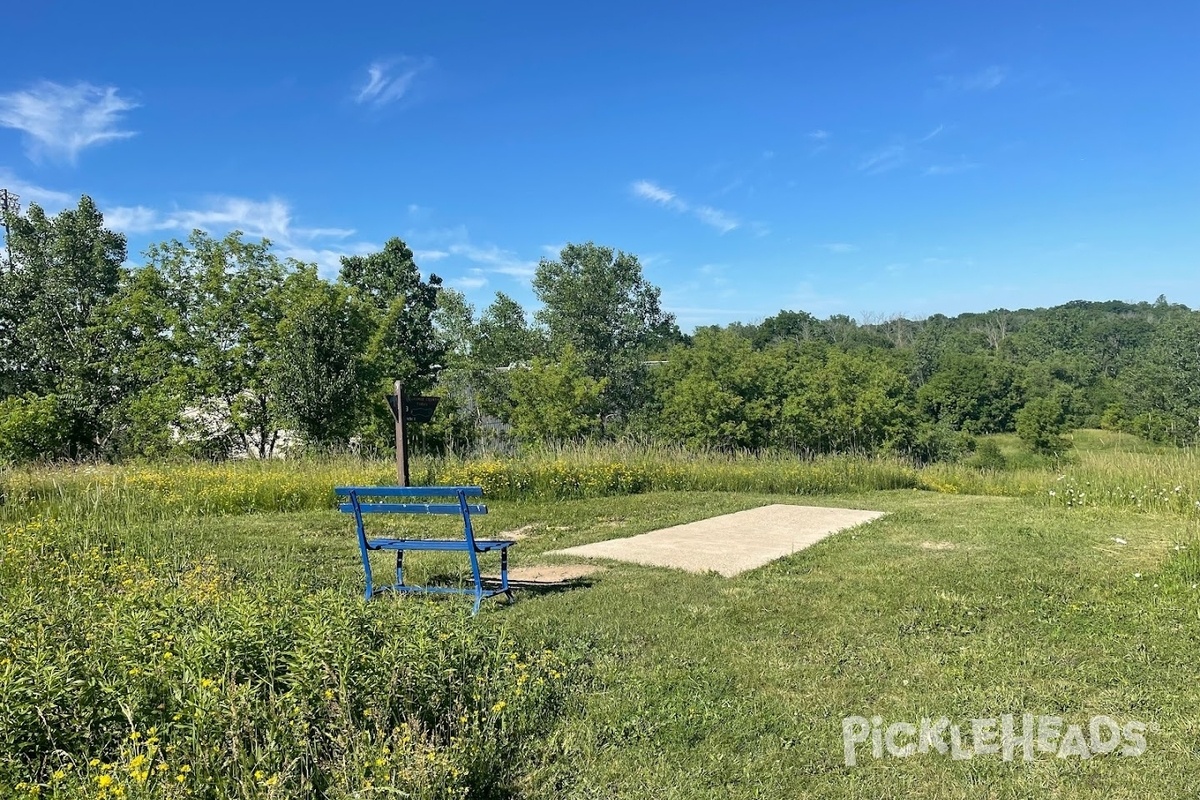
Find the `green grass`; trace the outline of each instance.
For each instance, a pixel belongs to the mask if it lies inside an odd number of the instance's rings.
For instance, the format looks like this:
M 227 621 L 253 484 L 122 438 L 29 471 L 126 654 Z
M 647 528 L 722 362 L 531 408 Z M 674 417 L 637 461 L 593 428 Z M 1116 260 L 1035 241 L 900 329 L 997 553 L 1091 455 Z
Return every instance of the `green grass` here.
M 43 796 L 96 797 L 103 774 L 119 775 L 130 797 L 390 797 L 365 785 L 399 784 L 417 796 L 854 798 L 1181 797 L 1199 793 L 1200 523 L 1192 509 L 1194 455 L 1153 449 L 1105 432 L 1083 432 L 1070 464 L 994 473 L 942 465 L 916 475 L 930 491 L 873 488 L 874 466 L 825 474 L 858 475 L 863 484 L 837 494 L 816 494 L 817 479 L 786 492 L 642 490 L 640 494 L 570 497 L 580 486 L 546 483 L 545 496 L 522 501 L 490 499 L 483 535 L 524 528 L 513 566 L 562 562 L 552 550 L 776 502 L 834 505 L 888 510 L 885 518 L 733 579 L 613 563 L 580 586 L 523 595 L 511 608 L 492 600 L 473 621 L 462 599 L 360 601 L 361 569 L 349 519 L 327 507 L 330 483 L 386 477 L 386 466 L 345 462 L 8 474 L 5 557 L 0 563 L 0 796 L 32 780 Z M 957 721 L 1008 714 L 1058 715 L 1075 724 L 1099 714 L 1154 723 L 1144 756 L 1006 762 L 994 755 L 961 762 L 933 754 L 875 760 L 861 747 L 856 767 L 843 764 L 841 720 L 851 714 L 904 722 L 943 715 Z M 781 464 L 711 457 L 694 474 L 773 486 Z M 565 467 L 611 463 L 611 454 L 571 454 L 503 466 L 512 475 L 571 475 Z M 154 723 L 170 780 L 138 784 L 130 766 Z M 422 553 L 409 561 L 412 579 L 463 579 L 466 559 Z M 510 663 L 566 676 L 553 694 L 525 694 Z M 452 535 L 454 520 L 379 520 L 380 531 Z M 216 783 L 207 795 L 198 777 L 174 781 L 183 762 Z M 1048 492 L 1066 486 L 1093 487 L 1077 503 Z M 297 734 L 284 712 L 295 706 L 313 729 Z M 201 510 L 178 498 L 194 489 L 211 495 Z M 387 693 L 372 688 L 382 674 L 406 675 Z M 379 665 L 351 654 L 375 647 L 387 651 Z M 59 517 L 43 530 L 18 520 L 45 514 Z M 367 707 L 395 723 L 380 728 L 361 714 Z M 197 717 L 190 728 L 172 718 L 181 706 Z M 53 747 L 28 740 L 49 730 L 58 737 Z M 164 636 L 172 637 L 175 658 L 162 661 Z M 210 680 L 221 701 L 204 698 L 202 680 Z M 1124 491 L 1147 486 L 1136 503 Z M 490 688 L 475 698 L 477 677 Z

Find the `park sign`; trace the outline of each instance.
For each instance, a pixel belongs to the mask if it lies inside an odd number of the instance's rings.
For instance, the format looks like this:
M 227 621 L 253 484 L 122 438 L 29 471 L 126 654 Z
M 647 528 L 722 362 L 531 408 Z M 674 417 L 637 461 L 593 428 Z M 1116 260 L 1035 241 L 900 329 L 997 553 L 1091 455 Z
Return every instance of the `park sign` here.
M 430 422 L 440 399 L 436 396 L 405 396 L 403 400 L 404 422 L 413 422 L 426 423 Z M 397 416 L 397 397 L 393 394 L 386 397 L 394 417 Z

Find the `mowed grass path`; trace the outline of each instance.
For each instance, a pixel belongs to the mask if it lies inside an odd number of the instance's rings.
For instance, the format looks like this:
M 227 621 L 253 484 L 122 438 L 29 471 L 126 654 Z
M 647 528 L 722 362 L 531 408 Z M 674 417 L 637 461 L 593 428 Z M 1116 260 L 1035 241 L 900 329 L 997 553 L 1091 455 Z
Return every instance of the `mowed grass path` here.
M 1175 549 L 1196 542 L 1196 522 L 1181 517 L 1105 509 L 1048 507 L 1032 500 L 895 491 L 819 498 L 728 493 L 656 493 L 627 497 L 530 503 L 492 503 L 482 536 L 525 527 L 525 537 L 513 551 L 513 566 L 555 562 L 547 550 L 645 531 L 777 501 L 889 510 L 890 516 L 733 579 L 612 563 L 585 587 L 520 597 L 517 605 L 487 604 L 484 617 L 519 634 L 552 642 L 579 658 L 577 699 L 544 748 L 522 791 L 533 797 L 991 798 L 1194 797 L 1200 790 L 1200 595 L 1195 563 Z M 935 753 L 875 761 L 863 745 L 855 768 L 843 765 L 842 717 L 879 715 L 889 722 L 946 716 L 958 722 L 1007 714 L 1061 715 L 1068 723 L 1085 724 L 1095 714 L 1154 723 L 1144 756 L 1057 759 L 1040 753 L 1032 764 L 989 755 L 962 762 Z M 251 515 L 160 523 L 145 538 L 147 552 L 170 550 L 181 563 L 213 553 L 248 579 L 268 573 L 308 584 L 358 592 L 362 575 L 348 517 L 331 512 Z M 413 579 L 462 571 L 464 558 L 414 558 Z M 430 530 L 424 520 L 389 526 L 394 530 Z

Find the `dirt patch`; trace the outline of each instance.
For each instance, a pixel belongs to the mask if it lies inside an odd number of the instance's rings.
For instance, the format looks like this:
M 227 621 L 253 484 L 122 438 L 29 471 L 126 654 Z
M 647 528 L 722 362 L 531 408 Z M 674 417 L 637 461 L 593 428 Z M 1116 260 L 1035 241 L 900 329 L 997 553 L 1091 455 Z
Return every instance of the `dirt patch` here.
M 537 530 L 539 526 L 531 523 L 512 530 L 500 532 L 493 538 L 518 541 L 527 537 Z
M 539 565 L 510 568 L 509 573 L 509 580 L 511 585 L 548 585 L 569 583 L 581 580 L 604 570 L 602 566 L 587 564 L 568 564 L 564 565 Z M 498 575 L 488 576 L 494 580 L 498 580 Z
M 944 541 L 933 542 L 929 541 L 925 541 L 920 544 L 921 548 L 926 550 L 941 551 L 956 549 L 957 546 L 953 543 Z

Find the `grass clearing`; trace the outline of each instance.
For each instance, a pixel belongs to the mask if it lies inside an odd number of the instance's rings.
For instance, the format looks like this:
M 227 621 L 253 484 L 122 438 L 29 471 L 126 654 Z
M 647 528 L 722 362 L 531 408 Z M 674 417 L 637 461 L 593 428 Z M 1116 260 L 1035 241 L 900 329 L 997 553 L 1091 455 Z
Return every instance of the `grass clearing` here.
M 484 536 L 521 529 L 513 567 L 574 563 L 547 552 L 778 502 L 885 510 L 889 516 L 732 579 L 614 563 L 577 585 L 525 591 L 512 608 L 493 601 L 472 621 L 462 601 L 360 600 L 361 570 L 350 521 L 323 499 L 334 482 L 355 482 L 387 465 L 321 464 L 168 467 L 159 488 L 133 488 L 128 471 L 8 473 L 0 625 L 0 785 L 5 796 L 93 797 L 116 786 L 128 797 L 385 797 L 374 788 L 394 783 L 420 797 L 1051 797 L 1194 796 L 1199 790 L 1200 522 L 1170 485 L 1167 501 L 1125 502 L 1115 491 L 1138 480 L 1158 488 L 1192 462 L 1188 452 L 1138 453 L 1093 441 L 1081 448 L 1063 480 L 1052 470 L 992 474 L 942 466 L 919 473 L 920 481 L 979 481 L 987 495 L 860 487 L 839 494 L 646 490 L 639 494 L 488 501 L 493 512 L 479 521 Z M 932 754 L 876 760 L 860 745 L 858 766 L 843 764 L 841 720 L 851 714 L 902 722 L 942 716 L 957 720 L 1023 713 L 1058 715 L 1078 725 L 1096 714 L 1155 723 L 1144 756 L 1006 762 L 995 755 L 960 761 Z M 465 558 L 420 553 L 407 564 L 415 581 L 465 579 Z M 378 519 L 379 531 L 449 535 L 453 520 Z M 1038 488 L 1100 480 L 1112 489 L 1069 504 Z M 201 515 L 181 496 L 207 486 L 213 503 Z M 531 693 L 529 683 L 558 673 L 562 688 Z M 354 654 L 385 650 L 378 664 Z

